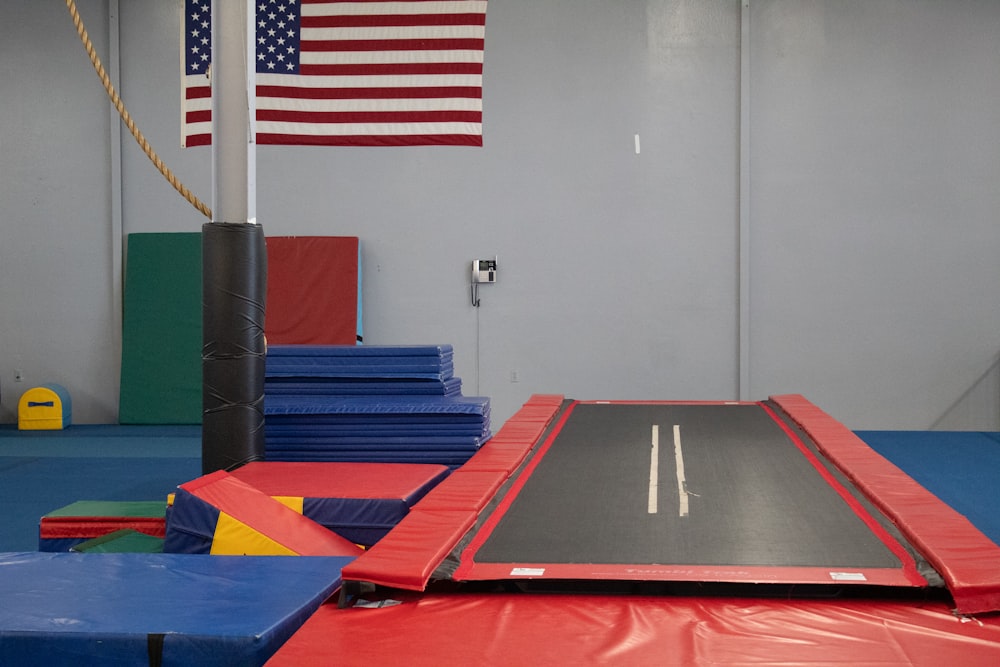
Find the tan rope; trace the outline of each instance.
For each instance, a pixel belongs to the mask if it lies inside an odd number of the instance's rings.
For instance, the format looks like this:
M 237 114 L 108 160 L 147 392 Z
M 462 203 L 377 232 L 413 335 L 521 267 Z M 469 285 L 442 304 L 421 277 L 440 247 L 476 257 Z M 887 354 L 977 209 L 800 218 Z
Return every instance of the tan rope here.
M 66 0 L 67 7 L 71 14 L 75 26 L 88 54 L 89 58 L 101 80 L 108 95 L 126 126 L 145 153 L 170 184 L 189 202 L 199 211 L 211 220 L 212 216 L 211 209 L 204 204 L 179 181 L 172 172 L 162 161 L 136 126 L 120 98 L 103 67 L 80 17 L 74 0 Z

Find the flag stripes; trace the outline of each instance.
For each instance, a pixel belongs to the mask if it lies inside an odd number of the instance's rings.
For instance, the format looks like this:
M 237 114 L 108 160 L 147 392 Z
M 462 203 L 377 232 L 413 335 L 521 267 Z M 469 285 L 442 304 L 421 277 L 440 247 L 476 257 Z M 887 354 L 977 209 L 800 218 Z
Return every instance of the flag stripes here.
M 258 144 L 350 145 L 363 146 L 436 144 L 482 146 L 482 81 L 486 2 L 478 0 L 408 0 L 389 2 L 382 0 L 283 0 L 259 0 L 257 6 L 257 98 L 256 135 Z M 204 37 L 206 0 L 186 0 L 185 40 L 188 66 L 184 76 L 184 144 L 188 146 L 211 143 L 211 101 L 204 69 Z

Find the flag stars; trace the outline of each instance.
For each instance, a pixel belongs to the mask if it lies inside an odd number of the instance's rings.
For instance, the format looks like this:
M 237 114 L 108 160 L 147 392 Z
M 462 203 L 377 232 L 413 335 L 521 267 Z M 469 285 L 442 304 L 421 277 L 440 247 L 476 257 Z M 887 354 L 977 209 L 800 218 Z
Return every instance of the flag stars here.
M 288 72 L 296 74 L 299 70 L 299 50 L 298 46 L 299 24 L 299 14 L 297 3 L 292 0 L 257 0 L 257 37 L 258 71 L 281 73 Z
M 255 6 L 256 44 L 258 72 L 299 73 L 299 34 L 300 13 L 298 0 L 256 0 Z M 204 0 L 187 0 L 185 7 L 187 43 L 187 71 L 192 74 L 203 72 L 211 60 L 211 3 Z
M 202 74 L 210 63 L 211 55 L 211 4 L 202 0 L 188 0 L 184 5 L 185 54 L 185 69 L 188 74 Z

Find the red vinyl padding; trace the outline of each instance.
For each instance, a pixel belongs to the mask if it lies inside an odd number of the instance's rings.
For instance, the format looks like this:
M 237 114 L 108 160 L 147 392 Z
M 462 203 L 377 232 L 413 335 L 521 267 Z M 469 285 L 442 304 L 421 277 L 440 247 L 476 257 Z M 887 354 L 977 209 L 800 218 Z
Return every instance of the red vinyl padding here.
M 410 590 L 424 590 L 433 572 L 459 540 L 474 525 L 477 515 L 474 511 L 452 510 L 421 510 L 418 505 L 389 534 L 361 556 L 342 570 L 343 581 L 358 581 Z
M 849 429 L 800 395 L 778 395 L 770 398 L 812 438 L 821 452 L 844 472 L 885 514 L 891 518 L 911 542 L 944 578 L 960 613 L 976 613 L 1000 611 L 1000 547 L 989 539 L 962 515 L 932 494 L 901 470 L 871 448 Z
M 564 397 L 553 395 L 535 395 L 500 429 L 493 438 L 485 443 L 469 461 L 427 494 L 399 524 L 377 544 L 343 570 L 343 581 L 364 582 L 410 590 L 424 590 L 434 571 L 456 544 L 475 523 L 480 511 L 538 441 L 562 403 Z
M 267 663 L 267 667 L 306 667 L 332 665 L 367 667 L 380 664 L 403 664 L 413 667 L 452 665 L 489 665 L 495 667 L 534 665 L 626 665 L 631 666 L 696 665 L 743 667 L 787 665 L 851 665 L 961 665 L 965 667 L 994 667 L 1000 663 L 1000 617 L 993 616 L 966 622 L 952 614 L 946 603 L 933 601 L 915 603 L 875 600 L 746 599 L 721 597 L 652 597 L 648 596 L 497 594 L 453 594 L 393 595 L 403 603 L 377 609 L 339 608 L 324 604 Z
M 186 492 L 225 513 L 256 531 L 265 535 L 298 554 L 305 556 L 356 556 L 362 552 L 361 548 L 330 531 L 319 524 L 301 515 L 262 492 L 224 471 L 216 471 L 180 486 Z M 184 511 L 180 505 L 181 495 L 175 501 L 173 512 Z
M 269 344 L 311 344 L 315 345 L 356 344 L 358 332 L 358 277 L 359 239 L 355 237 L 266 237 L 268 265 L 265 334 Z
M 459 469 L 453 473 L 430 492 L 419 503 L 420 509 L 458 509 L 479 512 L 493 496 L 508 477 L 503 471 L 478 471 Z
M 43 517 L 40 522 L 39 536 L 42 540 L 84 538 L 89 539 L 103 536 L 118 530 L 129 529 L 155 537 L 165 537 L 165 519 L 161 517 L 108 516 L 104 517 L 96 516 L 94 517 Z
M 425 492 L 428 487 L 443 478 L 448 470 L 447 466 L 432 464 L 341 462 L 309 462 L 253 461 L 231 471 L 232 475 L 270 496 L 327 497 L 368 499 L 373 498 L 395 498 L 407 500 L 416 495 Z

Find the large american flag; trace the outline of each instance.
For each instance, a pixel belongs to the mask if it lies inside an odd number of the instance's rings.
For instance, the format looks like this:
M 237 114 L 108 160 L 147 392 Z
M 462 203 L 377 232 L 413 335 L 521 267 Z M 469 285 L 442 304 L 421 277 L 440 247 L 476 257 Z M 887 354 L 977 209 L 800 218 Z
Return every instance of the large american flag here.
M 256 139 L 258 144 L 369 146 L 432 145 L 482 145 L 482 79 L 486 0 L 258 0 L 256 6 Z M 182 90 L 182 146 L 211 144 L 211 92 L 209 69 L 211 54 L 211 0 L 185 0 Z

